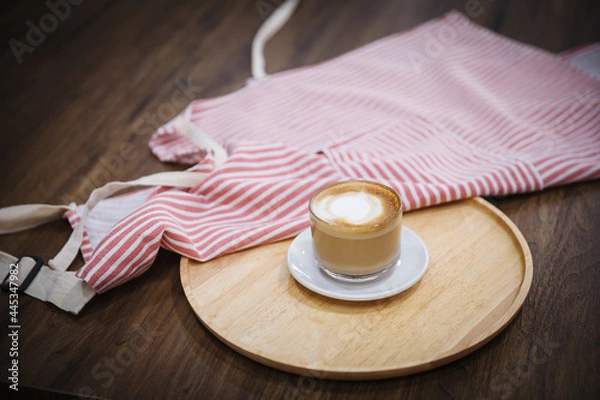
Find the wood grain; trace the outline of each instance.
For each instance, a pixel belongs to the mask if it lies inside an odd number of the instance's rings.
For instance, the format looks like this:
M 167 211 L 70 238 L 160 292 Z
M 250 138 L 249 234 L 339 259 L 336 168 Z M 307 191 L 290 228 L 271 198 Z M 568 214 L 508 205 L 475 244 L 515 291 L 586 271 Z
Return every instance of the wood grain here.
M 273 367 L 300 374 L 318 374 L 329 379 L 380 379 L 417 373 L 446 364 L 468 354 L 486 343 L 503 329 L 519 310 L 530 288 L 533 272 L 531 254 L 523 236 L 507 217 L 480 197 L 408 213 L 403 223 L 419 235 L 427 244 L 430 255 L 430 265 L 424 277 L 412 288 L 395 296 L 380 300 L 357 303 L 332 299 L 312 292 L 298 283 L 288 271 L 286 256 L 291 240 L 262 246 L 229 255 L 204 263 L 182 258 L 181 267 L 182 286 L 195 313 L 206 327 L 229 346 L 253 359 Z
M 179 257 L 163 250 L 146 275 L 93 299 L 77 318 L 28 298 L 20 298 L 20 381 L 23 398 L 65 398 L 82 393 L 117 399 L 186 398 L 309 398 L 504 399 L 599 399 L 600 344 L 600 295 L 600 183 L 588 182 L 492 201 L 516 223 L 528 242 L 536 268 L 530 292 L 514 321 L 485 347 L 447 366 L 407 377 L 368 382 L 326 380 L 316 374 L 301 376 L 266 367 L 233 351 L 198 323 L 179 283 Z M 28 203 L 59 203 L 84 200 L 94 187 L 115 179 L 132 179 L 148 173 L 185 168 L 161 163 L 148 151 L 147 142 L 154 124 L 165 122 L 173 111 L 181 111 L 185 105 L 171 102 L 180 81 L 193 87 L 197 97 L 220 96 L 242 87 L 250 74 L 250 49 L 252 37 L 262 22 L 256 0 L 234 1 L 101 0 L 85 2 L 71 9 L 71 14 L 19 65 L 8 45 L 10 38 L 25 39 L 28 19 L 37 23 L 48 9 L 44 1 L 8 0 L 1 5 L 0 145 L 0 206 Z M 290 22 L 266 47 L 267 71 L 273 72 L 324 61 L 392 33 L 403 31 L 452 9 L 465 11 L 468 4 L 479 6 L 471 20 L 511 38 L 556 52 L 600 40 L 600 2 L 595 0 L 559 1 L 377 0 L 303 0 Z M 0 237 L 0 249 L 15 254 L 38 254 L 47 260 L 55 255 L 71 232 L 67 222 L 61 221 L 27 232 Z M 138 340 L 136 326 L 149 327 L 161 333 L 125 364 L 111 370 L 106 364 L 127 353 Z M 0 341 L 0 379 L 6 383 L 8 340 L 4 333 Z M 7 326 L 7 295 L 0 294 L 0 325 Z

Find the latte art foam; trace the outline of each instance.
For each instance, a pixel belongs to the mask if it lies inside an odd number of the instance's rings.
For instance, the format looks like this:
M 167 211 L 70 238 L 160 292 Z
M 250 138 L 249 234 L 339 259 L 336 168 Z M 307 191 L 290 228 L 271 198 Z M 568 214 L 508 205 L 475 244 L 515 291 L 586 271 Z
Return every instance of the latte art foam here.
M 376 196 L 369 193 L 350 191 L 348 192 L 334 194 L 318 199 L 313 206 L 313 210 L 319 218 L 332 223 L 347 225 L 362 225 L 375 223 L 381 219 L 384 207 L 381 200 Z
M 396 215 L 401 208 L 400 200 L 397 194 L 391 189 L 382 185 L 366 181 L 348 181 L 336 184 L 322 190 L 313 197 L 310 206 L 312 213 L 319 219 L 339 228 L 360 229 L 370 229 L 383 223 Z

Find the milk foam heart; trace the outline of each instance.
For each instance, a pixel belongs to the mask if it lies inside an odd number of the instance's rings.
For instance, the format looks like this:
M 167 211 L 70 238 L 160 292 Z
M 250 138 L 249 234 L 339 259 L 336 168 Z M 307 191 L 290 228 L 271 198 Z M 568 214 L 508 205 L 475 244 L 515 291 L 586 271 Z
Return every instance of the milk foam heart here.
M 397 194 L 390 188 L 376 183 L 365 181 L 349 181 L 337 183 L 320 191 L 313 197 L 310 204 L 311 212 L 318 218 L 340 228 L 345 227 L 352 229 L 367 229 L 378 226 L 396 215 L 401 207 L 401 203 Z
M 334 223 L 340 223 L 352 225 L 362 225 L 376 222 L 377 220 L 381 220 L 384 208 L 381 199 L 374 195 L 366 192 L 349 191 L 325 196 L 317 200 L 313 207 L 314 211 L 318 217 L 326 221 Z

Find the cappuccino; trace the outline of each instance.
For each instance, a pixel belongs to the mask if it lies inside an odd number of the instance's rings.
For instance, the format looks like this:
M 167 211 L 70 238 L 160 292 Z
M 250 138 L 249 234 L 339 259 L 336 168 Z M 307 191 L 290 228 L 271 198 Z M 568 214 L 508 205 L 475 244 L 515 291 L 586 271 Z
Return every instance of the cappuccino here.
M 376 278 L 398 261 L 400 254 L 400 241 L 402 206 L 400 197 L 392 188 L 371 181 L 346 181 L 323 188 L 314 195 L 309 204 L 313 242 L 313 249 L 316 259 L 323 270 L 333 277 L 346 280 L 357 280 L 362 281 Z

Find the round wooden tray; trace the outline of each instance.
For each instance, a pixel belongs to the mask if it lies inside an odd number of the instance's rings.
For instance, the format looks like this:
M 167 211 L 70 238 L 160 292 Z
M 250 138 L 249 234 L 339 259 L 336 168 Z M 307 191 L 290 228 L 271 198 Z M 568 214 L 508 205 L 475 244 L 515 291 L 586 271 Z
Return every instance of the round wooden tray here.
M 351 302 L 324 297 L 307 289 L 294 280 L 287 267 L 286 255 L 291 239 L 231 254 L 205 263 L 181 258 L 181 280 L 187 299 L 201 322 L 222 341 L 237 351 L 263 364 L 294 373 L 334 379 L 374 379 L 406 375 L 430 369 L 453 361 L 477 349 L 489 341 L 507 325 L 522 306 L 531 285 L 533 269 L 531 256 L 527 243 L 517 228 L 505 215 L 480 197 L 406 213 L 403 223 L 421 237 L 428 247 L 430 258 L 429 268 L 419 283 L 406 291 L 387 299 L 364 302 Z

